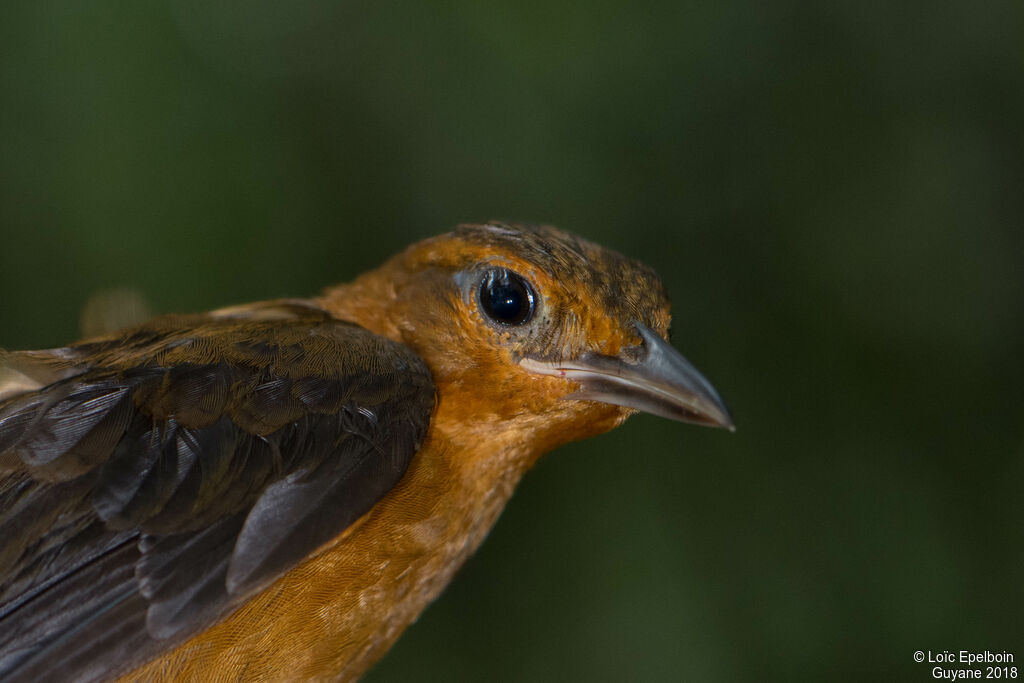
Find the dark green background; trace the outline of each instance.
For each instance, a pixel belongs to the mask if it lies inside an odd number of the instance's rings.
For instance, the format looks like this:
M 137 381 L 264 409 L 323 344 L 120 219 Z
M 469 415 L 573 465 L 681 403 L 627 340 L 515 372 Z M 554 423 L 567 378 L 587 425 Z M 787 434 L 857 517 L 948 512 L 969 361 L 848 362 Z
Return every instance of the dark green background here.
M 482 550 L 369 677 L 369 681 L 931 680 L 929 666 L 912 662 L 914 650 L 1005 649 L 1024 659 L 1024 542 L 1021 495 L 1024 466 L 1024 3 L 705 0 L 699 3 L 263 1 L 77 2 L 4 3 L 0 23 L 0 344 L 9 348 L 49 347 L 75 338 L 82 302 L 98 288 L 131 285 L 144 292 L 158 311 L 190 311 L 270 297 L 309 294 L 372 267 L 407 243 L 467 221 L 501 218 L 551 222 L 648 262 L 662 274 L 675 300 L 675 344 L 713 380 L 733 409 L 739 429 L 734 435 L 638 416 L 614 433 L 552 453 L 530 473 Z

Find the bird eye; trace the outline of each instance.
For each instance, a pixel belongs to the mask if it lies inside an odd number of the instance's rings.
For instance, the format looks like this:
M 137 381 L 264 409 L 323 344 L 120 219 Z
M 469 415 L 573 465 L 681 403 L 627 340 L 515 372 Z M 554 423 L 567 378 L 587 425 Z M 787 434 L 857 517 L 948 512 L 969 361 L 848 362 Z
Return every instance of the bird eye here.
M 486 273 L 480 285 L 479 296 L 480 305 L 484 313 L 493 321 L 503 325 L 521 325 L 527 322 L 533 317 L 535 306 L 535 294 L 529 283 L 520 275 L 505 269 L 493 269 Z

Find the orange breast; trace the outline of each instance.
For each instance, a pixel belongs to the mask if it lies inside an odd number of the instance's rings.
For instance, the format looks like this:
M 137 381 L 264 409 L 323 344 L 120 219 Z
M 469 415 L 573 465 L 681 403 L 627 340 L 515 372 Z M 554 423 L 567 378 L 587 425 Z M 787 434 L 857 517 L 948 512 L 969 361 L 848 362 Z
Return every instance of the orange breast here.
M 452 449 L 448 440 L 433 428 L 400 484 L 334 542 L 284 576 L 221 623 L 127 675 L 120 680 L 174 681 L 299 680 L 354 680 L 386 652 L 408 624 L 438 595 L 464 560 L 476 549 L 502 510 L 523 470 L 509 467 L 509 476 L 485 491 L 475 490 L 484 479 L 473 471 L 473 464 L 482 461 L 461 449 Z

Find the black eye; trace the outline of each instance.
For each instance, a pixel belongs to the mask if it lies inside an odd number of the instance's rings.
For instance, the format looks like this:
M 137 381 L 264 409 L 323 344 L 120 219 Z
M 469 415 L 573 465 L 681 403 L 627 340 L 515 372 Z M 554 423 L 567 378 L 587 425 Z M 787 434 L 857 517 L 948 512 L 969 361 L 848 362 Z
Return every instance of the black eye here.
M 529 321 L 534 314 L 535 298 L 533 290 L 527 281 L 516 273 L 503 269 L 494 269 L 486 273 L 481 283 L 479 294 L 480 305 L 485 314 L 492 320 L 503 325 L 520 325 Z

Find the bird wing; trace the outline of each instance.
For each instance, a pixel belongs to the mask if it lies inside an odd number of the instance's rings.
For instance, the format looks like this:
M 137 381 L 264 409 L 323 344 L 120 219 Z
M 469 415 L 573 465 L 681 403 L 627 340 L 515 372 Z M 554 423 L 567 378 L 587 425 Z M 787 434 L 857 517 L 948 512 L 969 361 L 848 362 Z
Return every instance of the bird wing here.
M 282 302 L 199 316 L 165 316 L 125 332 L 51 351 L 9 353 L 0 362 L 0 439 L 0 680 L 95 680 L 125 672 L 215 623 L 346 529 L 399 481 L 424 437 L 434 402 L 434 387 L 428 368 L 411 350 L 306 304 Z

